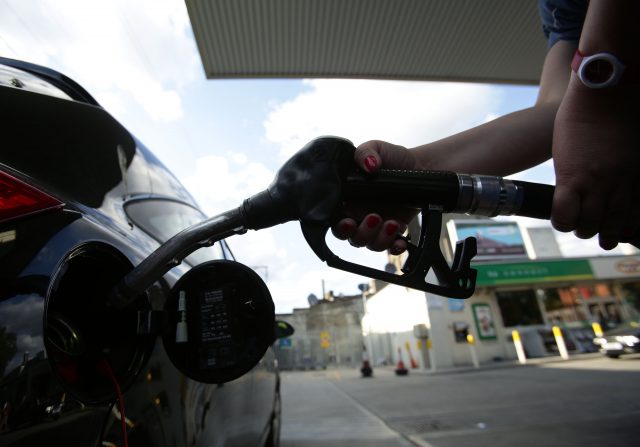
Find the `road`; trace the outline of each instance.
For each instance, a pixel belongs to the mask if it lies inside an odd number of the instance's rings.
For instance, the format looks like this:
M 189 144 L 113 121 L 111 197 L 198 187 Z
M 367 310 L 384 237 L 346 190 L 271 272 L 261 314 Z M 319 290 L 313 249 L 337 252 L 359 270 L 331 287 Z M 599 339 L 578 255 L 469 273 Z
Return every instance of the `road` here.
M 396 377 L 391 369 L 376 369 L 373 379 L 361 379 L 357 370 L 337 370 L 283 373 L 282 391 L 283 407 L 282 447 L 378 447 L 472 447 L 482 446 L 503 447 L 576 446 L 611 447 L 640 445 L 640 356 L 615 360 L 597 357 L 588 359 L 433 375 L 414 371 L 408 377 Z

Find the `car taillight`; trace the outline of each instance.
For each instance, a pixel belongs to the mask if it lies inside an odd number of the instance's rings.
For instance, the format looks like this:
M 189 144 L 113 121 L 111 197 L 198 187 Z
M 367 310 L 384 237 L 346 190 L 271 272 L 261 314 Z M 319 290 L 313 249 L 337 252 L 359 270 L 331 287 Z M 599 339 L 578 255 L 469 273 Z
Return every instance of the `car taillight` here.
M 55 198 L 44 192 L 39 190 L 12 176 L 4 172 L 0 171 L 0 222 L 1 222 L 52 209 L 61 208 L 64 204 Z

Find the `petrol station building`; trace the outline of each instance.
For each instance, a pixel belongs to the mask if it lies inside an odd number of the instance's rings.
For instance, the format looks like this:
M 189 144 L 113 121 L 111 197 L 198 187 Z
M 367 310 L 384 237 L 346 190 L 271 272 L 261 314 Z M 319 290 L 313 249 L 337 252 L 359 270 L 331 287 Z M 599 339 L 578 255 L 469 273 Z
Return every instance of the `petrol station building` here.
M 569 353 L 594 352 L 592 323 L 597 322 L 605 329 L 639 318 L 640 312 L 640 255 L 602 256 L 583 258 L 563 257 L 550 227 L 530 229 L 522 228 L 515 222 L 474 221 L 462 218 L 450 220 L 442 234 L 441 247 L 446 256 L 451 259 L 451 241 L 473 234 L 478 240 L 478 257 L 472 266 L 478 271 L 475 294 L 467 300 L 451 299 L 394 285 L 375 283 L 368 296 L 362 332 L 371 339 L 371 357 L 375 363 L 396 364 L 401 354 L 405 365 L 412 360 L 422 369 L 458 367 L 472 364 L 468 334 L 473 337 L 475 351 L 480 364 L 516 359 L 516 352 L 512 337 L 512 330 L 518 331 L 528 358 L 558 355 L 558 348 L 551 330 L 554 325 L 560 327 Z M 389 258 L 392 264 L 401 265 L 402 259 Z M 428 280 L 436 283 L 435 277 L 430 273 Z

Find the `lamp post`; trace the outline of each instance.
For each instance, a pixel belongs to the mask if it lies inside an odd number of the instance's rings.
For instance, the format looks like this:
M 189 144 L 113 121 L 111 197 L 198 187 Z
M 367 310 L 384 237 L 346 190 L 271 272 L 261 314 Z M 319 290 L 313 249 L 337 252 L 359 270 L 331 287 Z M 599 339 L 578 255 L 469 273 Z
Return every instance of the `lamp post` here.
M 366 332 L 366 342 L 367 340 L 366 348 L 368 360 L 372 363 L 374 362 L 371 333 L 371 327 L 367 310 L 367 302 L 366 293 L 369 289 L 369 284 L 365 283 L 362 283 L 357 286 L 361 292 L 362 301 L 363 307 L 363 317 L 361 320 L 362 332 L 364 337 Z M 365 322 L 366 321 L 367 326 L 365 329 Z

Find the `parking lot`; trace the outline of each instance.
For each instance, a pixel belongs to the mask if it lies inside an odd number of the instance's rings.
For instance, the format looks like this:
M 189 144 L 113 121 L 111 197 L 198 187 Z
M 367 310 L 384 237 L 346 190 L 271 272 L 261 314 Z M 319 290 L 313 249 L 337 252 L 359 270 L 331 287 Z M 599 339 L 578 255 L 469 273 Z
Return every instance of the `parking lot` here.
M 413 371 L 406 377 L 395 377 L 392 368 L 375 370 L 374 379 L 361 379 L 357 370 L 332 370 L 283 373 L 283 418 L 282 447 L 358 446 L 415 446 L 452 447 L 475 446 L 637 446 L 640 418 L 640 356 L 612 360 L 593 356 L 578 360 L 545 362 L 534 365 L 511 366 L 473 371 L 469 370 L 435 374 Z

